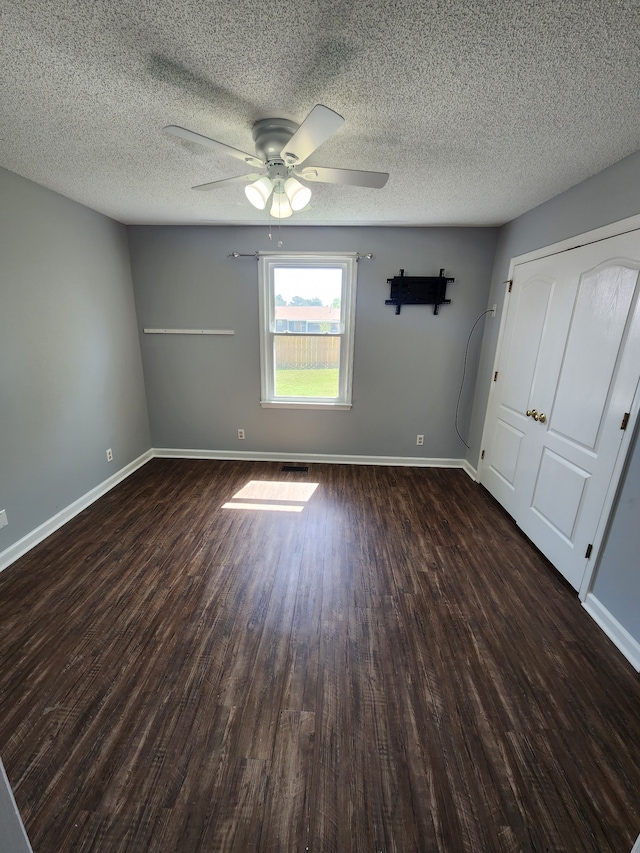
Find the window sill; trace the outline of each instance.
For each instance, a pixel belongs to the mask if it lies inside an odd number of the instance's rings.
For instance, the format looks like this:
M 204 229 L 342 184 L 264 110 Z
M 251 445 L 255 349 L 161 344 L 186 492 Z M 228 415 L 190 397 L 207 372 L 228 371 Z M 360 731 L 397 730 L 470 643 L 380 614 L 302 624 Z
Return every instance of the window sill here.
M 321 409 L 328 410 L 349 410 L 353 407 L 351 403 L 334 403 L 325 401 L 313 402 L 308 402 L 291 400 L 283 401 L 262 401 L 261 399 L 260 404 L 262 408 L 289 409 L 312 409 L 317 410 Z

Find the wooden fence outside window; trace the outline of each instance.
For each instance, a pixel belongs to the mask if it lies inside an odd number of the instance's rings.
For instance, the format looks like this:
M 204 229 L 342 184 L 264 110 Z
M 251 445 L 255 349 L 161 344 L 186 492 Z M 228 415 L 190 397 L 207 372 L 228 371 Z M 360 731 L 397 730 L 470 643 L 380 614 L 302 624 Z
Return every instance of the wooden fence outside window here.
M 340 336 L 275 336 L 275 359 L 276 369 L 311 369 L 338 368 L 340 355 Z

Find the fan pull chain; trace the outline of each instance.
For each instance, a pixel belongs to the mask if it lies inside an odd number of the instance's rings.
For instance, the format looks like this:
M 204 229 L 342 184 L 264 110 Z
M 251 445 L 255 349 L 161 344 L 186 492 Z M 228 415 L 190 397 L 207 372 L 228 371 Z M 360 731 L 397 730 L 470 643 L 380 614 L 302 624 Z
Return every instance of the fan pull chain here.
M 273 240 L 272 229 L 271 214 L 269 214 L 270 219 L 269 220 L 269 229 L 268 238 L 271 242 Z M 281 238 L 281 221 L 282 220 L 278 219 L 278 237 Z M 282 239 L 278 239 L 277 244 L 278 248 L 283 248 L 283 243 Z

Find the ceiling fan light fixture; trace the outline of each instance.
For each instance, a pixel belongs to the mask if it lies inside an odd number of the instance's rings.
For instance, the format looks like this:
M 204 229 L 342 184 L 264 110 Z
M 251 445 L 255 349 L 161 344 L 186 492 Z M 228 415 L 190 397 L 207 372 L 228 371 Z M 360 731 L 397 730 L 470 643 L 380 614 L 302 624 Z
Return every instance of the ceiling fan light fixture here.
M 301 211 L 309 202 L 312 194 L 310 189 L 302 184 L 295 177 L 289 177 L 284 184 L 284 189 L 290 204 L 293 211 Z
M 245 186 L 245 193 L 248 199 L 253 206 L 260 210 L 265 208 L 274 186 L 268 176 L 263 176 L 253 183 Z
M 270 212 L 272 216 L 279 219 L 288 218 L 293 214 L 293 210 L 289 202 L 287 195 L 283 192 L 274 192 L 272 206 Z

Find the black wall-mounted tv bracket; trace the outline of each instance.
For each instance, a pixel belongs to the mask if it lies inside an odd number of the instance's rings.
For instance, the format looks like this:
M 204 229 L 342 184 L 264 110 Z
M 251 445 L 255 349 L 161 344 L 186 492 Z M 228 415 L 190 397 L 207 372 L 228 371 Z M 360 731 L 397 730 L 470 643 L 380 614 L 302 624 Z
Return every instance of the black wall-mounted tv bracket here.
M 451 299 L 446 299 L 446 285 L 455 282 L 454 278 L 445 277 L 444 269 L 440 269 L 439 277 L 404 277 L 404 269 L 400 269 L 400 275 L 386 280 L 390 287 L 390 298 L 384 301 L 386 305 L 396 305 L 395 315 L 399 315 L 403 304 L 434 304 L 434 315 L 439 314 L 439 306 L 443 304 L 451 304 Z

